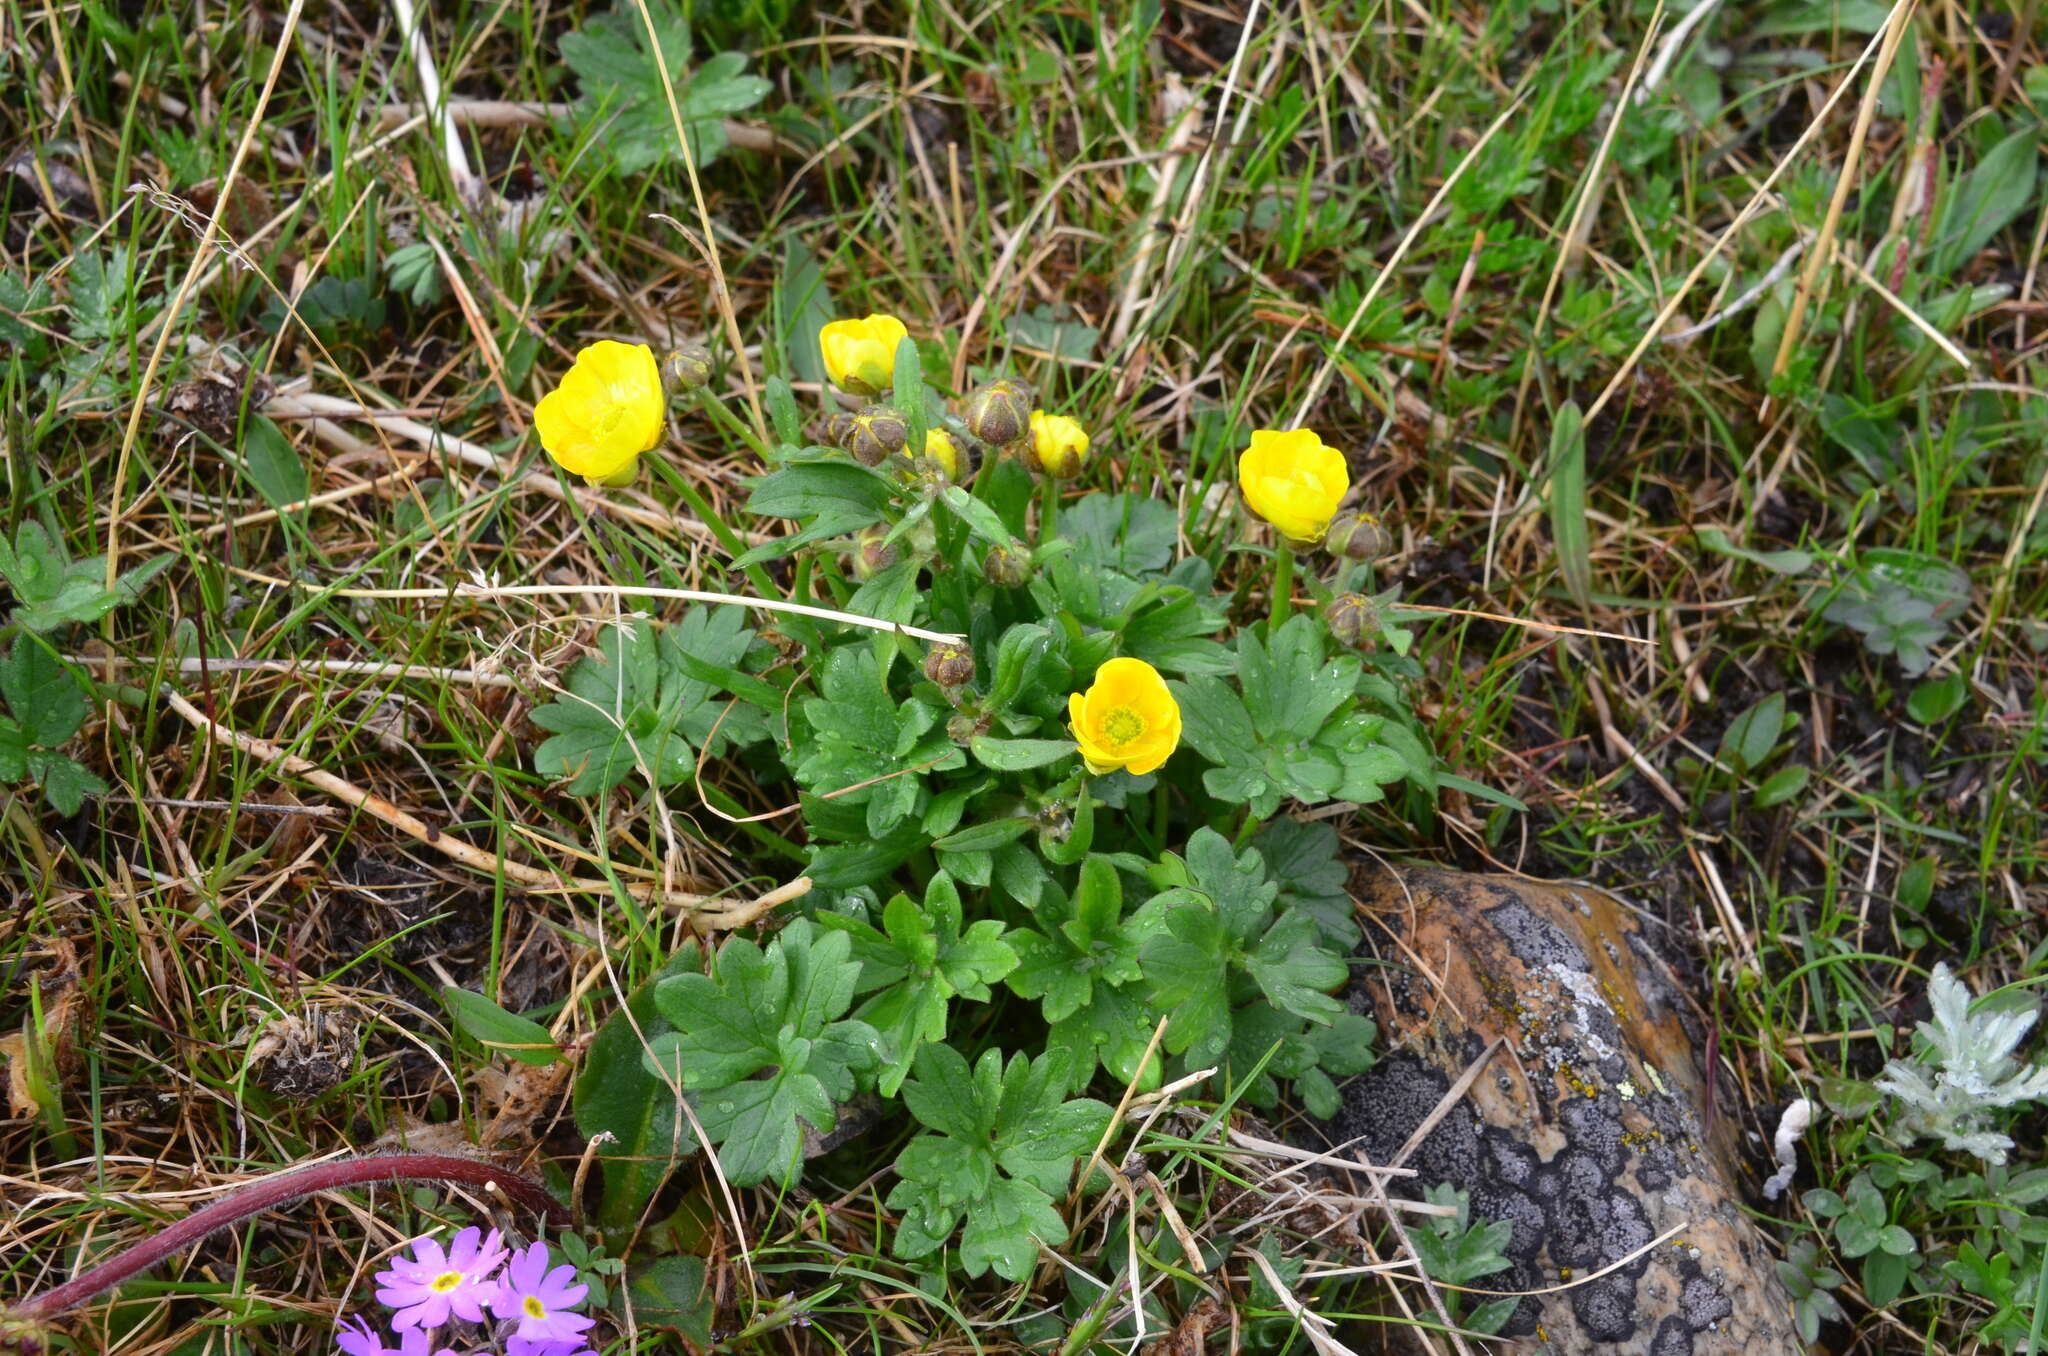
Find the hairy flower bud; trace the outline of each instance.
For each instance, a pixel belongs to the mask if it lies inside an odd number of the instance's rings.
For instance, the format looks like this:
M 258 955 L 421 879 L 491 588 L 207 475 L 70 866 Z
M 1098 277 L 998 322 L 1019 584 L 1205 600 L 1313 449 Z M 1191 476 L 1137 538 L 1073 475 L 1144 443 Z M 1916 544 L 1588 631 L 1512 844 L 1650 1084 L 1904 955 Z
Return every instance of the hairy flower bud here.
M 1380 623 L 1378 607 L 1373 598 L 1355 593 L 1340 593 L 1324 606 L 1324 621 L 1332 636 L 1344 644 L 1369 649 L 1378 636 Z
M 997 545 L 989 551 L 983 560 L 983 573 L 991 582 L 1003 588 L 1017 588 L 1028 584 L 1035 574 L 1035 563 L 1029 550 L 1019 546 Z
M 979 440 L 993 447 L 1005 447 L 1024 437 L 1029 428 L 1034 396 L 1029 384 L 1014 378 L 1002 378 L 985 384 L 968 396 L 962 417 L 969 431 Z
M 964 646 L 948 644 L 938 644 L 931 647 L 925 660 L 924 671 L 928 678 L 942 689 L 952 690 L 961 688 L 974 680 L 976 667 L 972 652 Z
M 880 404 L 871 404 L 858 411 L 839 427 L 840 445 L 865 466 L 877 466 L 905 446 L 908 436 L 908 425 L 902 414 L 891 406 Z
M 864 581 L 893 565 L 901 558 L 897 545 L 886 541 L 890 529 L 887 523 L 878 523 L 863 529 L 855 538 L 856 548 L 852 560 L 852 570 L 857 579 Z
M 1379 559 L 1391 551 L 1393 544 L 1392 535 L 1377 515 L 1369 512 L 1346 512 L 1335 516 L 1324 536 L 1324 548 L 1332 554 L 1362 561 Z
M 699 389 L 709 382 L 712 372 L 712 355 L 704 344 L 693 343 L 684 345 L 667 353 L 662 360 L 661 371 L 664 386 L 671 396 Z
M 957 711 L 949 718 L 946 728 L 948 737 L 957 744 L 965 746 L 971 743 L 974 738 L 987 733 L 993 724 L 992 717 L 986 713 L 975 714 L 965 711 Z

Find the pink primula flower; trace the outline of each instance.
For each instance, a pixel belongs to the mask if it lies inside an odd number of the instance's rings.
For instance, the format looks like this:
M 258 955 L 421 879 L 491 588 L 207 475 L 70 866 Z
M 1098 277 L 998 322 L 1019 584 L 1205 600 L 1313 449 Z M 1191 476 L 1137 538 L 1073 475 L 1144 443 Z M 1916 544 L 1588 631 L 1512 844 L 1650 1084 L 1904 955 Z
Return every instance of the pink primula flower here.
M 529 1343 L 574 1343 L 596 1320 L 571 1311 L 585 1300 L 588 1286 L 574 1283 L 575 1267 L 565 1264 L 549 1269 L 550 1254 L 546 1243 L 539 1242 L 513 1253 L 491 1308 L 500 1319 L 518 1322 L 516 1338 Z
M 433 1329 L 447 1323 L 452 1315 L 468 1322 L 484 1322 L 484 1308 L 495 1300 L 501 1287 L 493 1278 L 507 1256 L 498 1229 L 485 1234 L 473 1226 L 457 1233 L 445 1251 L 438 1240 L 428 1235 L 412 1242 L 413 1257 L 397 1257 L 389 1269 L 376 1275 L 378 1301 L 396 1310 L 390 1324 L 400 1333 L 409 1328 Z

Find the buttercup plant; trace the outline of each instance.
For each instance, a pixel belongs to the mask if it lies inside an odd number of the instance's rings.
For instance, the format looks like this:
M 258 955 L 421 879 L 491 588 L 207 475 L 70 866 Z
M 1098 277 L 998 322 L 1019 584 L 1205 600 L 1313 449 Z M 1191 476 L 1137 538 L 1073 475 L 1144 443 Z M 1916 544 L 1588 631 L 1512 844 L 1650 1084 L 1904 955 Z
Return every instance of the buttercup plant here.
M 1167 500 L 1094 488 L 1109 472 L 1089 431 L 1050 398 L 1058 373 L 986 374 L 954 399 L 933 386 L 917 343 L 887 315 L 826 324 L 818 342 L 833 386 L 874 402 L 849 414 L 832 392 L 807 413 L 781 376 L 765 382 L 775 435 L 746 507 L 793 526 L 737 558 L 741 568 L 792 555 L 796 576 L 839 592 L 849 612 L 945 637 L 926 646 L 899 635 L 778 616 L 771 637 L 730 613 L 711 651 L 707 616 L 692 610 L 668 628 L 701 639 L 592 656 L 567 675 L 574 701 L 534 713 L 546 729 L 621 730 L 616 750 L 586 749 L 602 783 L 551 753 L 546 768 L 576 788 L 630 778 L 667 786 L 698 767 L 714 710 L 719 749 L 744 767 L 779 766 L 801 794 L 800 868 L 812 887 L 771 934 L 688 950 L 653 987 L 647 1017 L 601 1034 L 577 1095 L 580 1126 L 621 1136 L 604 1163 L 602 1220 L 621 1227 L 638 1216 L 671 1152 L 713 1151 L 728 1184 L 796 1183 L 810 1143 L 835 1143 L 873 1123 L 909 1137 L 886 1199 L 891 1250 L 905 1266 L 1018 1279 L 1068 1235 L 1056 1207 L 1121 1087 L 1191 1077 L 1256 1106 L 1275 1106 L 1284 1089 L 1327 1115 L 1338 1079 L 1371 1063 L 1371 1028 L 1335 999 L 1355 936 L 1334 830 L 1281 815 L 1282 805 L 1380 801 L 1398 784 L 1431 795 L 1437 764 L 1401 692 L 1414 667 L 1395 651 L 1344 652 L 1391 609 L 1362 599 L 1314 616 L 1236 614 L 1210 560 L 1176 553 L 1192 534 Z M 1349 487 L 1342 454 L 1311 432 L 1266 432 L 1244 456 L 1246 500 L 1303 548 L 1325 536 Z M 1355 518 L 1334 581 L 1345 588 L 1378 524 Z M 686 1130 L 649 1139 L 650 1116 L 671 1119 L 678 1088 L 694 1109 Z M 986 1051 L 971 1066 L 952 1044 L 971 1031 Z

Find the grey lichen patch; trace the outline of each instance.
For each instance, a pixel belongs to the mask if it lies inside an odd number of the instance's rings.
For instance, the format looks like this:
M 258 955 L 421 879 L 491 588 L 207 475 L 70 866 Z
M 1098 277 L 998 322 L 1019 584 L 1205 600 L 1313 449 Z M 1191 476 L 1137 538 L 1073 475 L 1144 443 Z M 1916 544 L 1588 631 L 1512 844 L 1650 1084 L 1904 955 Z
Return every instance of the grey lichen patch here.
M 1515 955 L 1530 966 L 1539 968 L 1554 964 L 1584 971 L 1590 967 L 1582 949 L 1558 926 L 1537 914 L 1521 901 L 1512 901 L 1485 910 L 1485 917 L 1507 940 Z
M 1731 1193 L 1718 1149 L 1702 1134 L 1691 1040 L 1672 1010 L 1676 994 L 1638 982 L 1662 969 L 1647 963 L 1631 921 L 1599 892 L 1581 887 L 1568 900 L 1543 887 L 1417 869 L 1387 891 L 1378 914 L 1379 957 L 1428 956 L 1430 975 L 1368 967 L 1349 995 L 1352 1006 L 1377 1016 L 1393 1053 L 1348 1086 L 1326 1138 L 1352 1142 L 1370 1161 L 1387 1162 L 1439 1106 L 1452 1082 L 1497 1038 L 1505 1045 L 1407 1160 L 1420 1174 L 1412 1189 L 1447 1181 L 1468 1191 L 1477 1215 L 1510 1223 L 1509 1268 L 1485 1280 L 1488 1289 L 1546 1292 L 1522 1298 L 1501 1333 L 1521 1353 L 1594 1351 L 1606 1356 L 1725 1352 L 1732 1356 L 1789 1356 L 1800 1349 L 1788 1323 L 1789 1304 Z M 1683 1230 L 1680 1244 L 1651 1245 L 1675 1226 Z

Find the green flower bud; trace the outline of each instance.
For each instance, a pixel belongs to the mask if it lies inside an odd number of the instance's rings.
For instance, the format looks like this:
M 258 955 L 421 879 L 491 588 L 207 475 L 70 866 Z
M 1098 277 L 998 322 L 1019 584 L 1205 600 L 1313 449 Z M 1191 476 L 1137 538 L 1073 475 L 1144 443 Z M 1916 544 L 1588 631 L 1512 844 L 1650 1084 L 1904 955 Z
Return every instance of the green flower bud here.
M 985 384 L 968 396 L 962 417 L 968 429 L 977 439 L 993 447 L 1005 447 L 1024 437 L 1029 430 L 1035 395 L 1029 385 L 1015 378 L 1002 378 Z
M 890 529 L 888 524 L 878 523 L 863 529 L 855 538 L 856 548 L 852 558 L 852 570 L 857 579 L 864 581 L 893 565 L 900 559 L 900 552 L 896 544 L 886 542 Z
M 1379 608 L 1373 598 L 1355 593 L 1343 593 L 1335 596 L 1324 608 L 1324 621 L 1331 635 L 1342 643 L 1368 650 L 1376 642 L 1380 627 Z
M 1393 547 L 1392 535 L 1377 515 L 1369 512 L 1347 512 L 1336 515 L 1324 534 L 1323 545 L 1329 553 L 1361 561 L 1375 560 L 1387 555 Z
M 865 466 L 877 466 L 904 447 L 908 437 L 908 424 L 900 412 L 888 405 L 870 404 L 839 425 L 840 445 Z
M 974 738 L 987 733 L 992 726 L 992 717 L 985 713 L 977 714 L 958 710 L 948 721 L 946 728 L 948 736 L 955 743 L 964 746 L 970 744 Z
M 699 389 L 709 382 L 712 372 L 712 357 L 708 347 L 693 343 L 684 345 L 666 354 L 661 362 L 661 372 L 664 386 L 671 396 Z
M 1002 588 L 1017 588 L 1028 584 L 1035 574 L 1035 562 L 1030 551 L 1024 547 L 999 545 L 989 551 L 983 560 L 983 573 L 991 582 Z
M 977 669 L 972 652 L 963 646 L 947 644 L 936 644 L 928 652 L 924 666 L 925 675 L 941 688 L 950 691 L 960 689 L 973 681 Z

